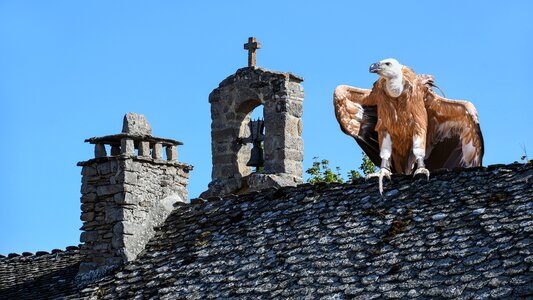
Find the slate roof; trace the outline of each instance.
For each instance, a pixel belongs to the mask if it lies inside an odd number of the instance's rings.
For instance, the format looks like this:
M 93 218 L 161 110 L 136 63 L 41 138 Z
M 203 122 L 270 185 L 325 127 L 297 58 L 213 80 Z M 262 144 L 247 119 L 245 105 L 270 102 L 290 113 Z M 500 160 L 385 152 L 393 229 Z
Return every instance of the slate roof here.
M 115 273 L 74 292 L 66 298 L 126 299 L 209 299 L 213 298 L 346 299 L 439 298 L 474 299 L 495 298 L 533 298 L 533 165 L 514 164 L 464 170 L 433 173 L 430 181 L 401 175 L 393 176 L 392 182 L 386 182 L 385 198 L 379 196 L 376 181 L 358 180 L 352 184 L 304 185 L 204 201 L 198 200 L 177 208 L 160 228 L 136 261 L 129 263 Z M 1 271 L 5 262 L 18 258 L 0 260 Z M 4 289 L 0 288 L 0 298 L 4 298 Z
M 51 251 L 51 253 L 40 251 L 35 254 L 26 252 L 21 255 L 11 254 L 7 257 L 0 257 L 0 299 L 39 299 L 62 298 L 77 292 L 77 287 L 74 283 L 74 278 L 78 271 L 79 265 L 81 258 L 78 247 L 71 246 L 65 251 L 57 249 Z

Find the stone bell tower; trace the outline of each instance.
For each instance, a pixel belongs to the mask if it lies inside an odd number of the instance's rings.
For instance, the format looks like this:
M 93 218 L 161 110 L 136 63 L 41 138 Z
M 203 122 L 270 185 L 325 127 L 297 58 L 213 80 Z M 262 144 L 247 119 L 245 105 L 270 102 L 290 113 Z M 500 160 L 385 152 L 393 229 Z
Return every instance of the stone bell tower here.
M 304 93 L 301 84 L 303 78 L 290 73 L 272 71 L 256 66 L 256 50 L 262 46 L 254 38 L 250 38 L 244 48 L 248 50 L 248 67 L 242 68 L 221 82 L 209 96 L 212 120 L 211 130 L 212 144 L 212 180 L 207 191 L 200 197 L 219 196 L 233 193 L 238 194 L 270 187 L 294 185 L 302 182 L 303 141 L 302 136 L 302 120 Z M 263 120 L 251 122 L 252 110 L 263 104 Z M 255 148 L 254 155 L 251 162 L 252 144 Z M 249 165 L 257 167 L 255 173 Z M 263 125 L 265 133 L 260 132 Z

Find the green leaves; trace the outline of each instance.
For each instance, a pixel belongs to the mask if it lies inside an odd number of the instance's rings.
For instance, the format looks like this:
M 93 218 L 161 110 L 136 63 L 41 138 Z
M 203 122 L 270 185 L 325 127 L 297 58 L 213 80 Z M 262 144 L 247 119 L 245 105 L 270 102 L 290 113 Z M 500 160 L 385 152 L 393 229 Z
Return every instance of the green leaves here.
M 328 159 L 319 160 L 319 157 L 313 157 L 314 162 L 312 167 L 306 170 L 306 173 L 310 175 L 311 177 L 307 179 L 307 182 L 314 184 L 319 182 L 330 183 L 336 182 L 339 183 L 344 183 L 345 179 L 341 175 L 341 167 L 335 167 L 335 172 L 330 168 Z M 363 160 L 359 168 L 362 174 L 355 170 L 351 170 L 347 172 L 348 181 L 376 172 L 376 168 L 375 166 L 366 154 L 363 153 Z
M 319 157 L 313 157 L 314 161 L 312 167 L 306 170 L 306 173 L 312 175 L 307 181 L 312 184 L 320 182 L 330 183 L 334 182 L 343 183 L 344 181 L 340 173 L 340 167 L 336 167 L 336 173 L 333 172 L 329 166 L 329 162 L 326 158 L 321 161 L 318 161 Z
M 367 155 L 365 153 L 361 153 L 363 154 L 363 160 L 359 168 L 363 173 L 364 176 L 377 172 L 377 168 Z

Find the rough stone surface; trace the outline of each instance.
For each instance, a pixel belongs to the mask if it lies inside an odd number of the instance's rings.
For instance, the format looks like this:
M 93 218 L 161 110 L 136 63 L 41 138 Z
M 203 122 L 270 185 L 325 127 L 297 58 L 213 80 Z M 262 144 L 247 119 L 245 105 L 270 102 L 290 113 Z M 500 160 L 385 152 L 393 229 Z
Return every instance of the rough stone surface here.
M 180 204 L 158 228 L 137 259 L 126 264 L 100 280 L 82 288 L 50 294 L 50 298 L 83 299 L 223 299 L 234 298 L 333 299 L 442 298 L 475 299 L 495 298 L 528 299 L 533 298 L 533 165 L 515 165 L 492 168 L 477 168 L 436 174 L 428 181 L 407 176 L 395 176 L 387 183 L 385 192 L 396 191 L 383 198 L 379 195 L 376 181 L 357 180 L 351 184 L 302 185 L 221 198 L 198 199 L 192 204 Z M 12 260 L 26 259 L 28 267 L 38 269 L 40 265 L 31 263 L 45 257 L 50 269 L 54 266 L 53 256 L 11 256 L 0 258 L 0 298 L 16 295 L 18 299 L 30 299 L 36 292 L 29 282 L 40 279 L 39 275 L 26 275 L 13 268 L 5 272 Z M 15 292 L 13 280 L 27 281 L 26 294 L 7 294 Z M 49 284 L 59 284 L 59 280 L 50 275 L 45 281 Z M 64 284 L 71 284 L 74 277 L 70 277 Z
M 94 155 L 95 153 L 95 158 L 104 157 L 108 156 L 107 155 L 107 152 L 104 144 L 95 144 L 95 148 Z
M 161 159 L 163 158 L 162 145 L 161 143 L 156 143 L 153 148 L 152 151 L 152 158 L 157 159 Z
M 172 161 L 177 161 L 178 159 L 177 147 L 175 146 L 168 146 L 165 151 L 166 151 L 167 160 Z
M 130 155 L 134 155 L 135 149 L 134 145 L 134 141 L 132 139 L 124 138 L 122 139 L 121 140 L 121 154 Z
M 147 157 L 150 156 L 150 143 L 146 141 L 141 141 L 139 144 L 138 151 L 138 155 L 141 156 Z
M 79 270 L 79 280 L 86 282 L 110 272 L 116 267 L 125 262 L 134 260 L 154 233 L 156 227 L 163 223 L 178 202 L 186 202 L 188 197 L 187 188 L 191 166 L 177 162 L 177 146 L 179 142 L 166 139 L 156 138 L 146 134 L 151 133 L 146 118 L 129 112 L 124 118 L 125 132 L 122 134 L 89 139 L 88 142 L 103 146 L 107 143 L 113 147 L 119 147 L 118 153 L 108 157 L 99 157 L 77 164 L 82 167 L 81 207 L 82 213 L 80 218 L 83 222 L 81 239 L 81 253 L 84 257 Z M 162 145 L 167 149 L 167 160 L 162 159 Z M 149 158 L 150 148 L 154 157 Z M 138 148 L 138 155 L 134 152 Z
M 83 243 L 80 251 L 88 258 L 81 265 L 80 272 L 85 272 L 109 265 L 117 265 L 125 261 L 131 261 L 143 250 L 145 244 L 154 232 L 154 227 L 160 225 L 173 209 L 173 205 L 178 202 L 186 202 L 189 166 L 175 162 L 165 161 L 158 163 L 154 160 L 137 157 L 126 158 L 122 157 L 109 157 L 101 159 L 95 159 L 83 163 L 82 174 L 91 174 L 97 171 L 95 175 L 84 175 L 82 179 L 82 209 L 83 231 L 80 238 Z
M 229 196 L 221 200 L 182 206 L 173 212 L 151 240 L 140 257 L 106 279 L 89 287 L 113 298 L 158 298 L 162 299 L 253 298 L 373 299 L 400 298 L 488 298 L 492 297 L 533 298 L 533 265 L 530 258 L 533 248 L 530 229 L 533 221 L 533 165 L 509 165 L 492 170 L 481 168 L 438 174 L 428 180 L 396 175 L 386 186 L 386 192 L 397 191 L 384 198 L 380 197 L 376 181 L 359 180 L 352 184 L 305 185 L 278 189 L 271 189 L 239 196 Z M 95 296 L 95 291 L 79 294 L 83 297 Z
M 38 251 L 35 255 L 21 256 L 13 256 L 9 258 L 0 256 L 0 299 L 59 299 L 80 292 L 75 282 L 75 277 L 78 271 L 79 265 L 82 257 L 77 247 L 67 247 L 70 249 L 63 251 L 58 249 L 52 250 L 52 253 L 42 251 Z
M 247 188 L 247 192 L 259 191 L 270 188 L 279 188 L 289 186 L 295 186 L 301 183 L 301 178 L 287 174 L 279 174 L 281 175 L 272 174 L 252 173 L 244 178 L 246 181 Z
M 247 186 L 257 181 L 253 179 L 249 180 L 245 178 L 252 173 L 252 169 L 245 164 L 250 160 L 251 145 L 242 142 L 250 136 L 249 123 L 253 109 L 262 104 L 265 128 L 264 147 L 264 169 L 262 174 L 283 176 L 293 178 L 289 182 L 303 183 L 302 177 L 303 145 L 301 119 L 303 111 L 303 105 L 304 95 L 301 83 L 303 79 L 292 74 L 277 72 L 257 67 L 248 67 L 240 69 L 220 83 L 219 87 L 212 91 L 209 97 L 212 120 L 211 128 L 212 146 L 212 182 L 206 192 L 202 196 L 207 197 L 260 189 L 264 186 Z M 268 182 L 280 182 L 277 178 L 273 177 Z
M 144 115 L 137 114 L 132 112 L 129 112 L 124 116 L 122 132 L 137 135 L 152 135 L 152 129 L 150 125 Z

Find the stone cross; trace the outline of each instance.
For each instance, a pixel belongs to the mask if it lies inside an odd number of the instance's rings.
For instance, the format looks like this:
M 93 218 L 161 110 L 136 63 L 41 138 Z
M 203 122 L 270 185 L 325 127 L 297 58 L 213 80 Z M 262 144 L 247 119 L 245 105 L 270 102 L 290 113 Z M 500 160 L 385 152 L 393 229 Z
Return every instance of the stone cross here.
M 248 52 L 248 65 L 249 67 L 257 65 L 256 64 L 256 50 L 261 48 L 261 44 L 257 41 L 255 37 L 249 37 L 248 39 L 248 43 L 244 44 L 244 49 L 249 51 Z

